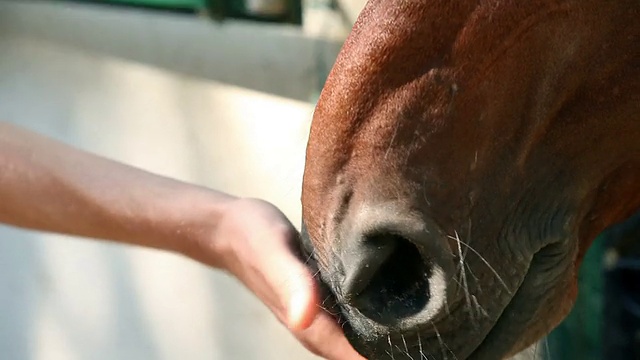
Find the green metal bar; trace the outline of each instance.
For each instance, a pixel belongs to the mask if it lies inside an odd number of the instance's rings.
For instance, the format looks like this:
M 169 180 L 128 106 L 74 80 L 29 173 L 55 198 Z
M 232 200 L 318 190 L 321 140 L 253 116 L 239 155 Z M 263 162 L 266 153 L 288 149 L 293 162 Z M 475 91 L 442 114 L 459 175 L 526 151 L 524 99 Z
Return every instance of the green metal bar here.
M 235 19 L 262 22 L 291 24 L 298 25 L 302 25 L 302 0 L 284 0 L 283 12 L 279 14 L 268 14 L 252 13 L 247 5 L 251 0 L 51 0 L 53 1 L 85 3 L 134 7 L 159 10 L 164 10 L 194 13 L 203 13 L 207 14 L 212 18 L 219 21 L 227 19 Z
M 188 8 L 197 9 L 204 7 L 204 0 L 109 0 L 107 2 L 124 4 L 137 6 L 156 7 L 184 8 Z

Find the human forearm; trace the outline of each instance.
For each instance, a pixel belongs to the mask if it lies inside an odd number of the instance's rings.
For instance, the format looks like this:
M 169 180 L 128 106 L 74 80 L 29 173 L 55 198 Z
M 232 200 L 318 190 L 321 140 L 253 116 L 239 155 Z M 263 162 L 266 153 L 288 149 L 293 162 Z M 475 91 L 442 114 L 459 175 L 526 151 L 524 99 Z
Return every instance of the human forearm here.
M 190 253 L 193 242 L 204 232 L 214 234 L 216 222 L 221 216 L 225 207 L 233 198 L 227 195 L 159 176 L 82 151 L 5 123 L 0 122 L 0 222 L 21 227 L 87 237 L 113 240 L 125 243 Z

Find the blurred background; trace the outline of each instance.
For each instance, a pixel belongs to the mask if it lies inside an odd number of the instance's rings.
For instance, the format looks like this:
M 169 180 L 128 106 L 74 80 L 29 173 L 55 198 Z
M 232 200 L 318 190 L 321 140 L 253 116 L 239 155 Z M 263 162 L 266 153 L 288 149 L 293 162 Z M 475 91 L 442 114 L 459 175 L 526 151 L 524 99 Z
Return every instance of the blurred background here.
M 70 144 L 160 174 L 226 191 L 238 195 L 264 198 L 280 207 L 296 226 L 300 223 L 300 191 L 306 141 L 315 102 L 338 52 L 366 0 L 108 0 L 102 1 L 0 0 L 0 118 L 40 132 Z M 0 226 L 0 358 L 13 360 L 136 359 L 313 359 L 256 299 L 234 279 L 186 259 L 158 251 L 35 232 Z M 598 351 L 598 309 L 599 304 L 601 247 L 591 251 L 582 293 L 575 314 L 550 337 L 521 358 L 572 358 L 578 348 L 591 355 Z

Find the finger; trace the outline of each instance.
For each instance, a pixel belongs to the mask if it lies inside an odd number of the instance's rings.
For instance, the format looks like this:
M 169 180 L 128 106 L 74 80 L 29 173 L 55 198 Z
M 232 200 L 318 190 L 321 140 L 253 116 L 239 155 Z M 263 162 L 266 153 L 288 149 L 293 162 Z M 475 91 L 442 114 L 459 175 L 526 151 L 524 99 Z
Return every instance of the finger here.
M 303 330 L 309 327 L 319 311 L 319 308 L 315 305 L 318 303 L 318 299 L 316 287 L 312 284 L 309 287 L 308 284 L 302 284 L 297 286 L 297 290 L 295 286 L 289 299 L 288 314 L 288 327 L 292 330 L 296 331 Z
M 314 320 L 309 328 L 294 333 L 299 340 L 307 349 L 324 358 L 330 360 L 365 360 L 349 343 L 343 334 L 342 330 L 332 317 L 322 311 Z
M 290 330 L 298 331 L 309 327 L 320 310 L 316 305 L 318 301 L 318 291 L 315 281 L 311 272 L 292 251 L 289 240 L 296 232 L 289 227 L 276 230 L 279 234 L 268 236 L 282 240 L 278 241 L 260 241 L 261 245 L 269 248 L 261 249 L 260 265 L 257 269 L 262 269 L 264 279 L 270 286 L 277 300 L 275 305 L 282 308 L 285 319 L 281 319 Z

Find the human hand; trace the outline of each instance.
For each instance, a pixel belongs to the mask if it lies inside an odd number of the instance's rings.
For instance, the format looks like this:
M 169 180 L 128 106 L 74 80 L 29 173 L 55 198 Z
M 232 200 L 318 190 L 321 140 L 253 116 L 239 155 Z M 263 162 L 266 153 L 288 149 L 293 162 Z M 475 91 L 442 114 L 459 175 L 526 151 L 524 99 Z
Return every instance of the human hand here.
M 309 350 L 330 360 L 355 360 L 362 359 L 352 348 L 337 325 L 327 313 L 320 311 L 317 287 L 312 275 L 295 254 L 297 231 L 277 208 L 263 200 L 239 199 L 227 194 L 160 176 L 71 147 L 65 144 L 7 123 L 0 123 L 0 222 L 23 228 L 113 241 L 179 253 L 210 266 L 226 269 L 252 290 Z
M 330 360 L 363 360 L 346 339 L 341 329 L 332 317 L 325 312 L 321 311 L 318 286 L 311 272 L 296 255 L 296 244 L 298 233 L 282 212 L 270 203 L 255 199 L 239 199 L 228 206 L 218 224 L 215 236 L 218 250 L 221 254 L 221 266 L 235 276 L 257 296 L 296 337 L 311 352 Z

